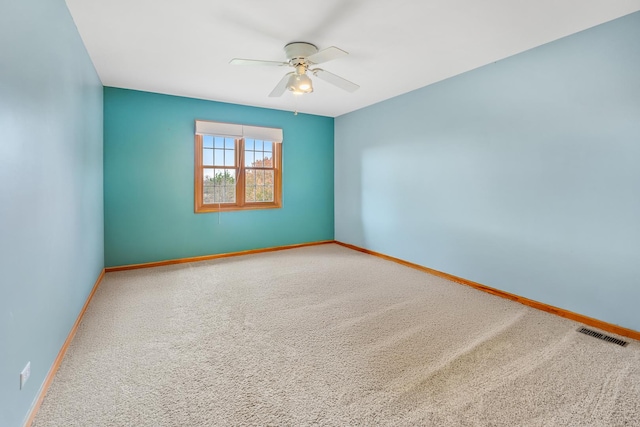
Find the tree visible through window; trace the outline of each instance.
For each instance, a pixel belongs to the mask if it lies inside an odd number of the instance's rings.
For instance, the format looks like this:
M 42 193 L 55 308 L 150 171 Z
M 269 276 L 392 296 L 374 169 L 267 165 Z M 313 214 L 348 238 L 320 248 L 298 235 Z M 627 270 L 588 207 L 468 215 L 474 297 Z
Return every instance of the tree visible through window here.
M 212 212 L 224 210 L 281 208 L 281 143 L 251 138 L 237 138 L 203 134 L 197 134 L 195 145 L 196 154 L 195 171 L 195 212 Z
M 245 158 L 245 202 L 274 202 L 275 175 L 273 156 L 273 142 L 248 139 L 245 142 L 244 152 Z

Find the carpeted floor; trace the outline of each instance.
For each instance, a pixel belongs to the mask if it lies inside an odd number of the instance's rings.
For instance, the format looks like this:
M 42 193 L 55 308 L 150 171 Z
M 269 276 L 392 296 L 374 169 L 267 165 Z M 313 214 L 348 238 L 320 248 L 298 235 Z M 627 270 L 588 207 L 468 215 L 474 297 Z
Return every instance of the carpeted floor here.
M 575 332 L 579 324 L 333 244 L 211 261 L 107 274 L 95 296 L 38 413 L 34 426 L 228 426 L 252 425 L 303 426 L 307 425 L 474 426 L 640 426 L 640 343 L 634 340 L 625 348 Z

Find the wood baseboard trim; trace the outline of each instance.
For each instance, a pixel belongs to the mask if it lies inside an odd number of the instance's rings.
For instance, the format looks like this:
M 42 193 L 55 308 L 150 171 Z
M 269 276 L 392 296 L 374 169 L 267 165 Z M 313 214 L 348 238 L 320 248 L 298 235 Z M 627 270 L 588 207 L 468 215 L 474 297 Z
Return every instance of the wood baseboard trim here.
M 344 247 L 371 255 L 409 267 L 461 284 L 504 298 L 562 317 L 615 334 L 637 340 L 640 340 L 640 332 L 596 319 L 580 314 L 513 294 L 456 276 L 397 258 L 356 246 L 338 241 L 334 242 Z
M 77 331 L 79 325 L 93 297 L 104 277 L 105 273 L 105 269 L 103 268 L 97 279 L 78 316 L 50 369 L 40 390 L 37 398 L 23 427 L 30 427 L 43 401 L 48 389 L 56 374 L 69 346 L 73 339 Z
M 107 273 L 112 272 L 155 267 L 194 262 L 246 255 L 263 253 L 312 246 L 334 243 L 334 240 L 323 240 L 325 241 L 308 242 L 304 243 L 281 246 L 249 250 L 225 253 L 208 255 L 184 258 L 144 263 L 109 267 L 104 268 Z

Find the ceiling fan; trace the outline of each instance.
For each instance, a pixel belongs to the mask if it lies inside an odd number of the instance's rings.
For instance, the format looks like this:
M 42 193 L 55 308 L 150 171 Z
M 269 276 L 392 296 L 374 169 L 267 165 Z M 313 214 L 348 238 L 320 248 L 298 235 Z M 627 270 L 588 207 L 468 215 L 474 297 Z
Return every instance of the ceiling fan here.
M 281 66 L 288 66 L 293 67 L 294 71 L 287 73 L 280 81 L 269 95 L 271 97 L 279 97 L 287 90 L 297 94 L 312 93 L 313 89 L 312 81 L 307 72 L 340 88 L 349 92 L 353 92 L 358 89 L 359 85 L 320 68 L 310 68 L 316 65 L 348 55 L 348 53 L 336 47 L 332 46 L 319 51 L 315 45 L 305 42 L 293 42 L 284 46 L 287 62 L 244 59 L 234 58 L 229 62 L 234 65 Z

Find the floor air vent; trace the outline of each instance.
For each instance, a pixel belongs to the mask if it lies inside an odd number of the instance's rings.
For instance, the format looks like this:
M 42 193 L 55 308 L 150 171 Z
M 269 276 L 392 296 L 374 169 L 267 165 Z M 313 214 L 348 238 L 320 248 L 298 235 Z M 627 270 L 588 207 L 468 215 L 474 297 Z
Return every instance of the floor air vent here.
M 628 343 L 628 342 L 594 331 L 583 327 L 579 329 L 578 328 L 578 332 L 597 338 L 602 340 L 616 344 L 625 347 Z

